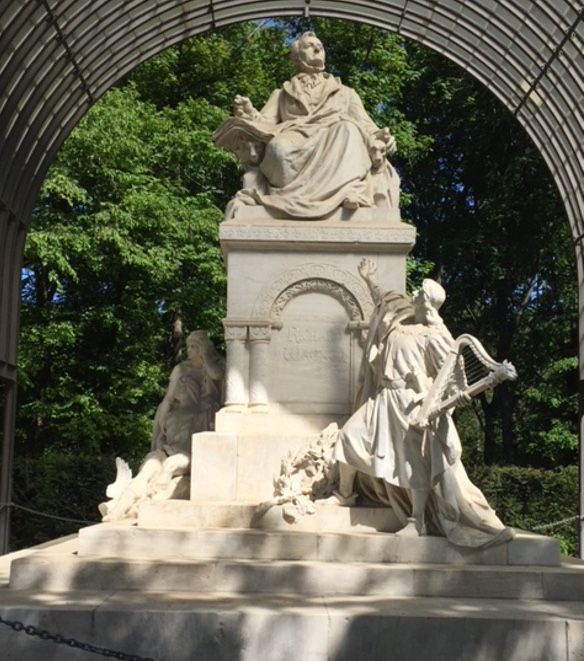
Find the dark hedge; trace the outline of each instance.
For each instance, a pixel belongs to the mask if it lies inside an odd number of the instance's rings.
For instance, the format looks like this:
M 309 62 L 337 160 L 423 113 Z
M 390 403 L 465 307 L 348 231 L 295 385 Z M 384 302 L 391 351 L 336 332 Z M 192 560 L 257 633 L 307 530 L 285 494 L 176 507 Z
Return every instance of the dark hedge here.
M 115 456 L 77 456 L 62 454 L 54 451 L 37 458 L 18 458 L 15 464 L 13 501 L 24 506 L 63 517 L 99 522 L 97 504 L 105 499 L 105 488 L 115 477 Z M 467 466 L 470 478 L 481 489 L 502 520 L 508 525 L 525 530 L 534 530 L 540 526 L 578 515 L 578 466 L 568 466 L 551 470 L 509 466 Z M 14 509 L 12 517 L 11 549 L 18 549 L 47 541 L 54 538 L 76 532 L 81 527 L 77 524 L 52 520 Z M 578 549 L 578 521 L 572 522 L 536 532 L 559 538 L 564 553 L 576 556 Z M 139 457 L 133 457 L 132 462 L 134 470 L 138 467 Z

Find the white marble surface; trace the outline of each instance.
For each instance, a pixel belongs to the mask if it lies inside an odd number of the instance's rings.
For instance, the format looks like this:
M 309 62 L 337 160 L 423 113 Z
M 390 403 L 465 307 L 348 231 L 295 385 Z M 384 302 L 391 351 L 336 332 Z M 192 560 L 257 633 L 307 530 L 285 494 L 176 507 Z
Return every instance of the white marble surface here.
M 246 168 L 242 188 L 226 207 L 226 218 L 239 219 L 246 206 L 259 206 L 274 217 L 281 216 L 307 220 L 322 218 L 341 208 L 351 212 L 361 207 L 399 211 L 400 180 L 398 174 L 385 158 L 396 151 L 396 141 L 387 127 L 378 128 L 367 113 L 357 93 L 335 77 L 325 72 L 325 49 L 314 32 L 306 32 L 291 45 L 292 58 L 297 74 L 273 92 L 263 108 L 257 111 L 249 98 L 236 95 L 233 104 L 233 117 L 228 118 L 213 134 L 216 144 L 235 153 Z
M 405 262 L 415 238 L 415 228 L 404 224 L 388 222 L 387 214 L 362 216 L 361 225 L 332 221 L 306 223 L 279 221 L 262 218 L 244 223 L 233 221 L 221 223 L 220 234 L 228 275 L 227 316 L 224 323 L 227 347 L 227 385 L 226 402 L 241 411 L 249 407 L 259 410 L 267 409 L 274 414 L 297 415 L 301 430 L 307 427 L 300 422 L 303 415 L 323 415 L 321 430 L 330 422 L 350 414 L 355 391 L 365 329 L 373 308 L 372 297 L 357 270 L 364 255 L 376 262 L 380 282 L 385 287 L 403 291 L 405 284 Z M 226 418 L 221 411 L 216 420 L 216 429 L 226 431 L 235 418 Z
M 233 501 L 256 504 L 273 496 L 273 479 L 279 473 L 281 461 L 289 452 L 294 452 L 307 446 L 310 439 L 305 436 L 287 434 L 285 430 L 277 435 L 253 434 L 202 433 L 193 435 L 191 485 L 191 500 L 206 503 Z

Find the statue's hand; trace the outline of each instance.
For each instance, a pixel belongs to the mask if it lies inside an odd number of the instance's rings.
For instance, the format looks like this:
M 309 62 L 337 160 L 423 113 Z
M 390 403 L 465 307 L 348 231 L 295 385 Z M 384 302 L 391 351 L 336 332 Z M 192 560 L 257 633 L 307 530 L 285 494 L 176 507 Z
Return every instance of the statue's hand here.
M 363 279 L 367 281 L 371 279 L 375 274 L 377 270 L 377 266 L 373 260 L 369 258 L 363 258 L 360 263 L 358 267 L 359 273 Z
M 470 395 L 465 392 L 460 392 L 457 396 L 454 406 L 457 408 L 460 407 L 464 407 L 469 405 L 472 399 Z
M 233 102 L 233 115 L 237 117 L 244 117 L 253 118 L 257 112 L 254 107 L 250 99 L 246 97 L 240 95 L 236 95 Z
M 430 423 L 427 418 L 423 418 L 418 414 L 414 415 L 409 421 L 409 426 L 419 431 L 424 431 L 429 427 Z

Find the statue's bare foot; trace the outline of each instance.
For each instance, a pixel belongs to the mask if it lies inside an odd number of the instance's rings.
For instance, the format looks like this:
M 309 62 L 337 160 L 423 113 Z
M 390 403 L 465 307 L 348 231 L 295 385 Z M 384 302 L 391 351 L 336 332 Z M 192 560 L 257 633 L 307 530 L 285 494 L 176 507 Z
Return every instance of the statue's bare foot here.
M 350 197 L 346 197 L 342 204 L 344 208 L 352 210 L 359 208 L 359 202 L 355 199 Z

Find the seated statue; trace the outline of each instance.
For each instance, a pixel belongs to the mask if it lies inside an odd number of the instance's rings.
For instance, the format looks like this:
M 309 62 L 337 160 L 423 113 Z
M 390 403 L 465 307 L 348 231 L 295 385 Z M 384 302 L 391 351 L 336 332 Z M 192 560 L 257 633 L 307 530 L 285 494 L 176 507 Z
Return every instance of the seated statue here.
M 248 98 L 237 95 L 234 101 L 234 116 L 226 120 L 213 135 L 216 145 L 233 151 L 252 175 L 226 209 L 226 218 L 236 217 L 241 205 L 262 205 L 269 210 L 291 218 L 304 219 L 324 218 L 341 206 L 353 210 L 359 207 L 387 206 L 397 210 L 399 205 L 399 178 L 392 166 L 386 161 L 386 155 L 395 152 L 397 143 L 387 128 L 379 129 L 368 115 L 356 92 L 325 71 L 325 52 L 322 44 L 313 32 L 306 32 L 292 45 L 291 56 L 298 74 L 273 93 L 261 111 L 256 110 Z M 251 148 L 241 147 L 245 142 L 253 144 Z
M 382 294 L 374 279 L 374 263 L 363 259 L 358 270 L 369 286 L 377 307 L 371 322 L 361 373 L 361 388 L 354 413 L 341 430 L 333 456 L 339 463 L 340 482 L 337 498 L 341 504 L 352 505 L 358 491 L 370 499 L 390 505 L 404 525 L 406 534 L 436 534 L 447 537 L 454 545 L 477 548 L 507 541 L 513 537 L 513 531 L 502 524 L 479 489 L 470 482 L 461 460 L 462 447 L 452 416 L 453 407 L 470 401 L 463 371 L 452 356 L 455 343 L 438 312 L 446 296 L 444 289 L 435 281 L 427 279 L 411 301 L 395 291 Z M 424 401 L 447 359 L 453 366 L 453 380 L 460 384 L 447 407 L 429 421 L 421 413 Z
M 104 521 L 113 521 L 135 516 L 139 504 L 146 499 L 159 500 L 183 497 L 184 481 L 180 479 L 190 473 L 191 439 L 194 433 L 213 429 L 215 412 L 220 408 L 222 397 L 222 388 L 224 373 L 224 360 L 216 351 L 205 331 L 198 330 L 190 333 L 187 338 L 187 359 L 176 365 L 171 373 L 167 390 L 156 411 L 153 427 L 151 451 L 146 457 L 137 475 L 133 477 L 127 463 L 120 458 L 116 459 L 117 474 L 115 482 L 108 486 L 106 493 L 110 500 L 98 506 Z

